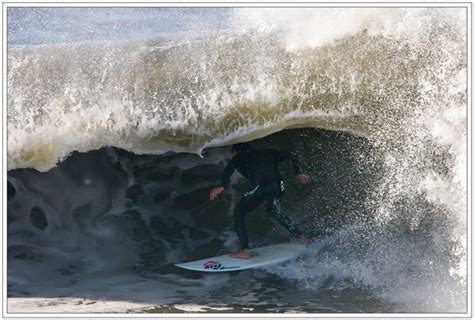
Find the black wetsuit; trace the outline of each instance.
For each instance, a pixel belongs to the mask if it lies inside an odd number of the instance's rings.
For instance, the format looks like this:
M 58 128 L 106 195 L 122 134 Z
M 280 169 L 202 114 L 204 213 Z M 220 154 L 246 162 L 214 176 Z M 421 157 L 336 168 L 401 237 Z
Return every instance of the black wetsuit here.
M 291 153 L 282 151 L 268 149 L 266 150 L 257 150 L 241 151 L 229 162 L 224 171 L 221 182 L 221 186 L 225 188 L 228 186 L 229 180 L 234 171 L 237 170 L 245 177 L 252 181 L 253 187 L 242 198 L 238 204 L 234 212 L 234 217 L 235 227 L 241 243 L 242 249 L 248 249 L 249 247 L 246 227 L 244 221 L 245 215 L 258 207 L 264 201 L 266 212 L 274 218 L 292 234 L 296 238 L 300 237 L 302 233 L 293 223 L 286 214 L 281 211 L 280 200 L 284 190 L 284 185 L 278 167 L 278 162 L 289 161 L 292 163 L 295 174 L 301 173 L 297 157 Z

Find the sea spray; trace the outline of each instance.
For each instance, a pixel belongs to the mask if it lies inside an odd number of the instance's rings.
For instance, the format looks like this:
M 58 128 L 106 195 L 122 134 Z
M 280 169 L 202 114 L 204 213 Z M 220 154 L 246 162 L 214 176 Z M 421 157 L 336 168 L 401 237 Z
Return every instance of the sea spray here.
M 39 45 L 17 39 L 8 49 L 8 154 L 9 180 L 16 193 L 9 201 L 9 251 L 18 268 L 8 270 L 15 288 L 24 284 L 23 261 L 34 263 L 51 252 L 69 252 L 59 241 L 71 229 L 83 245 L 75 256 L 64 255 L 56 269 L 75 275 L 108 268 L 107 260 L 150 277 L 167 272 L 166 263 L 219 251 L 228 234 L 231 219 L 228 213 L 236 199 L 227 197 L 212 206 L 204 201 L 226 163 L 226 145 L 242 140 L 298 152 L 316 182 L 312 188 L 288 193 L 290 212 L 317 238 L 311 252 L 298 263 L 268 269 L 285 280 L 295 280 L 314 295 L 325 291 L 337 295 L 346 290 L 356 290 L 361 297 L 370 292 L 363 310 L 379 310 L 367 300 L 379 299 L 387 310 L 421 312 L 464 312 L 466 308 L 466 118 L 466 29 L 465 8 L 252 9 L 225 9 L 213 17 L 224 21 L 220 28 L 200 33 L 154 34 L 144 39 L 131 32 L 117 38 L 116 15 L 111 14 L 113 34 L 89 38 L 76 34 L 69 42 L 53 37 Z M 257 214 L 249 224 L 256 243 L 263 244 L 270 237 L 285 238 Z M 32 209 L 40 207 L 49 224 L 43 231 L 31 223 Z M 112 248 L 123 245 L 140 251 L 135 255 L 114 257 Z M 88 174 L 88 166 L 98 154 L 106 169 Z M 321 131 L 287 131 L 283 129 L 307 127 L 335 130 L 332 134 Z M 55 185 L 67 186 L 64 201 L 55 197 Z M 234 194 L 245 190 L 245 185 L 236 184 Z M 240 300 L 224 289 L 231 303 Z M 104 146 L 112 146 L 134 152 L 130 154 Z M 43 238 L 42 247 L 29 246 Z M 251 301 L 258 300 L 256 285 Z M 93 193 L 106 195 L 95 200 Z M 164 154 L 157 158 L 145 154 Z M 96 255 L 87 255 L 92 247 Z M 83 158 L 73 151 L 84 152 Z

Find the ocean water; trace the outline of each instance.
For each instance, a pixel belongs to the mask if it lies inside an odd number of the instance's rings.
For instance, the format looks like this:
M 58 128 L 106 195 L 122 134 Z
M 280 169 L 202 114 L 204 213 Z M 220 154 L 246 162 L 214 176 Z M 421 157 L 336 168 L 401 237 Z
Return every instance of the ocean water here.
M 20 8 L 7 9 L 8 45 L 7 139 L 8 143 L 8 313 L 84 312 L 357 313 L 465 313 L 467 309 L 467 83 L 466 8 Z M 257 148 L 268 147 L 295 152 L 312 181 L 306 186 L 298 185 L 287 166 L 281 167 L 287 188 L 282 207 L 314 241 L 300 259 L 265 268 L 225 274 L 199 274 L 175 268 L 172 264 L 225 253 L 239 246 L 232 224 L 232 209 L 250 184 L 236 174 L 228 191 L 217 201 L 208 201 L 209 191 L 216 185 L 229 158 L 229 144 L 248 141 Z M 247 218 L 251 247 L 290 240 L 288 234 L 259 208 Z

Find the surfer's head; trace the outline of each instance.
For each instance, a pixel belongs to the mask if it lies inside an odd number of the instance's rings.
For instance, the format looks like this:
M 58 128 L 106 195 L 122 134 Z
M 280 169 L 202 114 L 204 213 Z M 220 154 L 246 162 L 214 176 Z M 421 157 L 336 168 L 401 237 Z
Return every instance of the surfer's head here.
M 236 143 L 238 144 L 233 144 L 231 147 L 231 152 L 232 156 L 238 155 L 237 154 L 242 152 L 251 150 L 251 146 L 247 143 Z

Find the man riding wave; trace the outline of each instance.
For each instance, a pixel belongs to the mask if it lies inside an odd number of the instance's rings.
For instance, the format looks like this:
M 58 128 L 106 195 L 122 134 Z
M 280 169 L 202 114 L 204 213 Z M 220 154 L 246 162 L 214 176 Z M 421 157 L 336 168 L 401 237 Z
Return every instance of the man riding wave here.
M 228 186 L 230 178 L 236 169 L 245 177 L 252 181 L 252 188 L 246 192 L 239 202 L 234 212 L 234 220 L 235 226 L 241 245 L 241 250 L 230 253 L 230 256 L 237 258 L 246 259 L 250 259 L 250 252 L 246 227 L 244 219 L 246 215 L 255 209 L 264 202 L 266 211 L 270 215 L 291 233 L 293 237 L 299 240 L 301 244 L 305 244 L 309 241 L 281 209 L 280 200 L 283 194 L 285 187 L 278 168 L 278 164 L 285 161 L 291 162 L 297 179 L 302 184 L 307 184 L 309 180 L 308 176 L 302 173 L 298 159 L 294 154 L 287 152 L 270 149 L 254 150 L 248 144 L 241 143 L 235 144 L 231 147 L 232 160 L 227 165 L 224 170 L 220 185 L 212 190 L 210 194 L 210 199 L 215 200 Z

